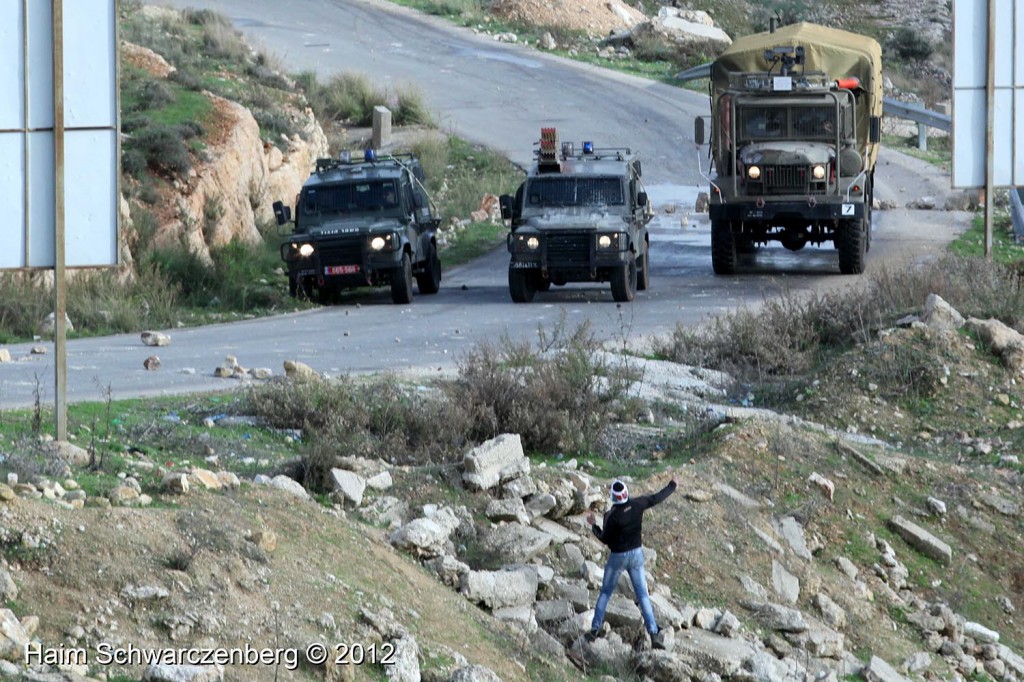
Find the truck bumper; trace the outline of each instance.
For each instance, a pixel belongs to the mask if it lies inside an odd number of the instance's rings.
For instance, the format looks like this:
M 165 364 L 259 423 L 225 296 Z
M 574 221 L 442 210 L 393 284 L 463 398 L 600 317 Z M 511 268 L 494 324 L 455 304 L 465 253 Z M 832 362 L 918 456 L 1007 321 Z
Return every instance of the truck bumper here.
M 814 222 L 829 222 L 841 220 L 860 220 L 864 218 L 864 204 L 862 200 L 846 202 L 829 197 L 828 201 L 818 200 L 811 202 L 806 199 L 776 201 L 738 200 L 734 199 L 728 203 L 712 204 L 709 208 L 709 215 L 712 221 L 742 221 L 763 222 L 805 220 L 809 223 Z

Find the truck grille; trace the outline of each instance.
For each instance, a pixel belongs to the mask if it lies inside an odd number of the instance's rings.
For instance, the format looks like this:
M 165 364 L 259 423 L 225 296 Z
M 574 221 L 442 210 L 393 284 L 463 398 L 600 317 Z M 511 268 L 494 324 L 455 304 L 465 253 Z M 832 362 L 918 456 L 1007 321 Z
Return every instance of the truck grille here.
M 321 264 L 325 265 L 348 264 L 357 264 L 362 262 L 363 237 L 354 237 L 334 240 L 318 243 L 317 248 Z
M 547 260 L 549 265 L 589 267 L 591 258 L 592 232 L 556 232 L 547 234 L 546 245 Z
M 762 173 L 760 182 L 748 181 L 748 194 L 776 195 L 789 194 L 824 194 L 827 189 L 827 184 L 824 180 L 811 182 L 811 172 L 809 166 L 779 165 L 768 165 L 760 167 Z

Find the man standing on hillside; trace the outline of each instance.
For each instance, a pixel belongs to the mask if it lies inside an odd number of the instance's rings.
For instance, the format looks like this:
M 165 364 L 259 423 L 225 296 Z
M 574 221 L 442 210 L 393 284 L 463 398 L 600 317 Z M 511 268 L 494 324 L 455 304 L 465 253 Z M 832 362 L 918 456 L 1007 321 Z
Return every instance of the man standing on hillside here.
M 631 499 L 626 484 L 620 480 L 615 480 L 611 485 L 610 495 L 612 507 L 604 516 L 603 527 L 597 526 L 594 512 L 589 512 L 587 519 L 595 536 L 609 548 L 611 552 L 605 566 L 601 591 L 596 605 L 591 631 L 586 636 L 587 642 L 593 642 L 600 634 L 608 602 L 623 570 L 628 572 L 653 648 L 665 649 L 664 633 L 658 629 L 647 589 L 642 544 L 642 521 L 644 511 L 663 501 L 677 489 L 678 478 L 673 476 L 670 482 L 660 492 Z

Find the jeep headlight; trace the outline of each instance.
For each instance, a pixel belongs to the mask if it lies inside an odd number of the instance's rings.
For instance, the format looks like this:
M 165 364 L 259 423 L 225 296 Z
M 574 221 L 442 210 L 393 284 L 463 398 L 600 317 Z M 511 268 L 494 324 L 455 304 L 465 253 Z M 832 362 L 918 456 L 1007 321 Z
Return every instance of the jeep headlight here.
M 621 234 L 617 232 L 613 233 L 609 233 L 599 234 L 597 237 L 597 248 L 601 250 L 618 249 L 620 248 Z
M 823 180 L 826 174 L 826 170 L 824 165 L 819 164 L 812 167 L 812 175 L 815 180 Z
M 537 251 L 539 248 L 541 243 L 539 237 L 535 235 L 514 235 L 513 240 L 513 246 L 516 252 L 530 252 Z
M 371 250 L 378 252 L 386 250 L 393 250 L 398 242 L 397 236 L 393 233 L 387 233 L 389 234 L 375 235 L 369 238 L 369 246 Z
M 751 165 L 747 172 L 749 179 L 754 180 L 759 180 L 761 174 L 761 170 L 759 166 L 755 165 Z
M 304 243 L 297 246 L 297 250 L 298 254 L 302 257 L 307 257 L 307 258 L 313 254 L 315 249 L 313 245 L 308 243 Z

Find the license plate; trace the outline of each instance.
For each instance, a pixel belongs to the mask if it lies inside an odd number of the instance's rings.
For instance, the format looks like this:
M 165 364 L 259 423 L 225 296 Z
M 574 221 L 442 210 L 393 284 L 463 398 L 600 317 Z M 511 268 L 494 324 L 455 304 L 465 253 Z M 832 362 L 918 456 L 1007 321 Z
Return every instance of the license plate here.
M 357 264 L 352 264 L 350 265 L 326 266 L 324 267 L 325 275 L 341 275 L 358 273 L 361 267 Z

